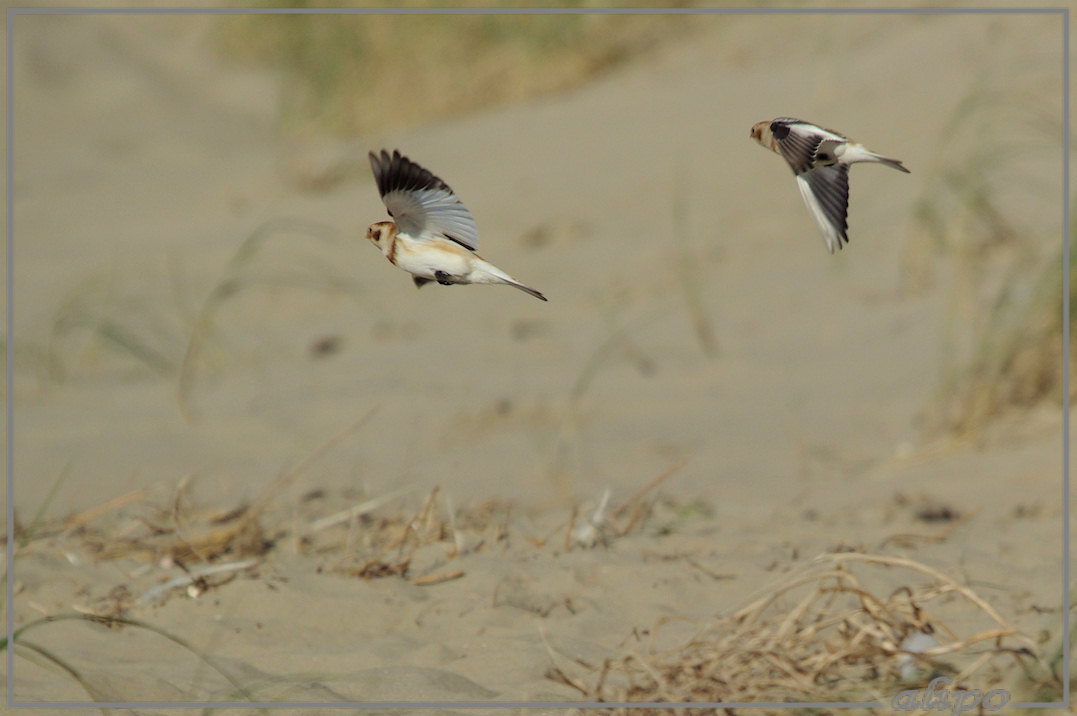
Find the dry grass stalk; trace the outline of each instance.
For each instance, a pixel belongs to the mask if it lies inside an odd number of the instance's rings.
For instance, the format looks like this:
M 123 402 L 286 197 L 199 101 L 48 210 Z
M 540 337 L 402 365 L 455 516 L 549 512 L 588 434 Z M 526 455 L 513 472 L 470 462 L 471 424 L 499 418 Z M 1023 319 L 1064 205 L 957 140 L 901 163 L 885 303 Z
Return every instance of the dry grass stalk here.
M 616 520 L 623 515 L 628 514 L 628 521 L 625 526 L 618 528 L 618 533 L 621 537 L 626 534 L 649 514 L 649 507 L 644 505 L 644 497 L 682 468 L 686 462 L 684 458 L 675 463 L 632 495 L 629 499 L 613 510 L 610 515 L 611 520 Z
M 153 603 L 164 598 L 170 590 L 185 587 L 189 596 L 196 597 L 202 593 L 234 579 L 239 572 L 257 566 L 262 561 L 257 559 L 248 559 L 243 561 L 212 565 L 189 571 L 185 574 L 151 588 L 138 598 L 138 603 Z M 122 615 L 126 610 L 122 597 L 126 596 L 122 591 L 114 590 L 106 604 L 114 609 L 104 611 L 104 615 L 113 616 Z M 215 575 L 226 575 L 211 583 L 207 578 Z M 87 612 L 99 614 L 102 612 Z
M 458 579 L 464 576 L 465 572 L 461 569 L 451 570 L 451 571 L 417 577 L 410 580 L 410 583 L 415 586 L 428 586 Z
M 74 529 L 82 526 L 102 516 L 107 513 L 134 502 L 146 499 L 149 492 L 144 488 L 139 488 L 112 499 L 102 504 L 70 516 L 63 521 L 63 526 L 68 529 Z
M 382 496 L 365 501 L 348 509 L 315 521 L 309 525 L 308 532 L 312 533 L 321 531 L 334 526 L 345 523 L 372 512 L 383 505 L 407 493 L 410 489 L 402 489 Z

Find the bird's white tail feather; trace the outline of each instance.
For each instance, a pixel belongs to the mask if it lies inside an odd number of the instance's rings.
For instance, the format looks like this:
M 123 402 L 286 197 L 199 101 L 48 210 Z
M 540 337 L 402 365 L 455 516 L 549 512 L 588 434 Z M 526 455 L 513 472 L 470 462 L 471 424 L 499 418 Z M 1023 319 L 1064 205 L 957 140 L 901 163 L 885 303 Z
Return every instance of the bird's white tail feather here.
M 542 293 L 523 284 L 513 281 L 508 281 L 507 284 L 519 289 L 543 301 L 547 301 L 546 297 Z
M 903 164 L 900 160 L 880 155 L 873 155 L 877 161 L 905 173 L 912 173 Z
M 873 162 L 882 163 L 893 168 L 906 173 L 911 173 L 900 160 L 874 153 L 859 144 L 849 143 L 840 158 L 840 162 L 848 164 L 859 162 Z
M 470 279 L 473 283 L 498 283 L 512 286 L 533 296 L 543 301 L 547 301 L 546 297 L 541 293 L 521 283 L 500 269 L 486 261 L 480 259 L 481 263 L 477 264 L 477 269 L 472 272 Z

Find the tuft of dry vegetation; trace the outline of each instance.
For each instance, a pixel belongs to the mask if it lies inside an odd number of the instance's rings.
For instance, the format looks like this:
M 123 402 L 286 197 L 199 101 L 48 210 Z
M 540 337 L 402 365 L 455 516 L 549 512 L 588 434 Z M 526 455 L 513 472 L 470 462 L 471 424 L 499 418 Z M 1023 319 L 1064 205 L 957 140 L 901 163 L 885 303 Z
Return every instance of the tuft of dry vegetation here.
M 575 687 L 589 699 L 612 702 L 727 703 L 733 702 L 886 701 L 896 692 L 927 684 L 935 675 L 947 675 L 956 688 L 994 688 L 1003 681 L 1005 667 L 1015 662 L 1042 675 L 1044 683 L 1058 681 L 1033 650 L 1034 642 L 1019 632 L 973 590 L 936 569 L 905 557 L 846 552 L 824 554 L 738 611 L 701 628 L 691 641 L 661 652 L 652 647 L 668 618 L 649 631 L 650 646 L 639 637 L 619 656 L 606 660 L 602 667 L 589 666 L 591 677 L 576 677 L 555 666 L 548 675 L 552 679 Z

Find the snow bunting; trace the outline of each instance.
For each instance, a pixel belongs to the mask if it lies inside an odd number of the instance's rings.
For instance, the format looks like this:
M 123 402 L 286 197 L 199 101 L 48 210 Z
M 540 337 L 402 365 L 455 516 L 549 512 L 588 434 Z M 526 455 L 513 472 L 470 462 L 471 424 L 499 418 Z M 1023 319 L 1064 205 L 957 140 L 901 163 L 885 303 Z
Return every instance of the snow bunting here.
M 783 117 L 768 121 L 757 122 L 751 129 L 751 139 L 783 156 L 797 177 L 798 186 L 811 214 L 823 236 L 830 253 L 842 248 L 842 242 L 848 243 L 847 222 L 849 188 L 848 179 L 850 164 L 857 162 L 879 162 L 909 174 L 901 161 L 873 153 L 860 144 L 836 132 L 793 118 Z
M 365 237 L 376 245 L 391 263 L 411 274 L 418 288 L 434 280 L 443 285 L 462 284 L 506 284 L 522 290 L 543 301 L 547 300 L 543 294 L 525 285 L 480 257 L 475 251 L 478 243 L 477 227 L 472 215 L 448 185 L 430 172 L 394 150 L 392 155 L 383 149 L 380 154 L 370 153 L 369 158 L 380 195 L 393 221 L 380 221 L 370 226 Z

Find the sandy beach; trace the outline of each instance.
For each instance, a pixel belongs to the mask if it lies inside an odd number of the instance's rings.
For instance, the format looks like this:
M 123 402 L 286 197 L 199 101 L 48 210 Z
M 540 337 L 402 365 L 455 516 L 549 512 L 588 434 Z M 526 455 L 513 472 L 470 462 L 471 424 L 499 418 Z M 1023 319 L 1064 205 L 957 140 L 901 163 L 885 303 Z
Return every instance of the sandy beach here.
M 1057 257 L 1061 232 L 1061 19 L 1051 15 L 686 16 L 687 31 L 572 88 L 444 118 L 427 112 L 418 92 L 409 120 L 347 139 L 282 130 L 277 75 L 209 52 L 216 16 L 17 16 L 14 37 L 14 365 L 14 603 L 15 628 L 62 614 L 21 634 L 5 686 L 18 701 L 565 702 L 629 695 L 630 667 L 682 658 L 689 638 L 802 575 L 840 566 L 883 601 L 907 586 L 943 644 L 956 644 L 902 688 L 920 688 L 932 673 L 959 675 L 965 688 L 1006 689 L 1016 703 L 1061 698 L 1050 666 L 1062 643 L 1062 399 L 1002 411 L 963 435 L 938 427 L 938 394 L 955 370 L 974 362 L 989 303 L 1012 281 L 1019 302 L 1035 268 Z M 365 156 L 394 147 L 448 181 L 478 221 L 482 255 L 548 296 L 547 304 L 505 287 L 432 285 L 419 290 L 362 238 L 369 223 L 387 218 Z M 829 256 L 783 160 L 748 140 L 752 123 L 784 115 L 821 122 L 905 162 L 911 175 L 860 164 L 852 170 L 848 247 Z M 762 701 L 891 700 L 898 654 L 877 647 L 878 681 L 844 685 L 805 676 L 736 693 Z M 964 240 L 981 229 L 983 196 L 959 191 L 968 176 L 986 177 L 995 225 L 1019 226 L 1019 237 L 972 262 Z M 799 602 L 791 593 L 753 623 L 775 624 Z M 944 217 L 947 242 L 930 233 L 931 210 Z M 135 622 L 91 623 L 77 614 Z

